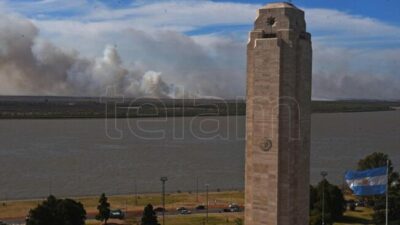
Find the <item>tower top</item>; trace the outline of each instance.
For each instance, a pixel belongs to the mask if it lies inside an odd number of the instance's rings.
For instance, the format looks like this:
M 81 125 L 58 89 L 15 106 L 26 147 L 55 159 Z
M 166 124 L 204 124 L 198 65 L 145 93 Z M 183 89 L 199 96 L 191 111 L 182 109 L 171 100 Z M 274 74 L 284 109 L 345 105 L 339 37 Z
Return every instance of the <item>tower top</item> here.
M 291 3 L 287 2 L 277 2 L 275 3 L 270 3 L 266 5 L 263 7 L 262 8 L 262 9 L 266 9 L 281 8 L 290 8 L 299 9 Z
M 304 11 L 298 8 L 290 2 L 277 2 L 275 3 L 270 3 L 259 9 L 257 17 L 255 21 L 254 30 L 263 31 L 266 36 L 271 37 L 278 35 L 279 32 L 287 32 L 292 31 L 298 34 L 305 33 L 306 31 L 306 24 L 304 18 Z

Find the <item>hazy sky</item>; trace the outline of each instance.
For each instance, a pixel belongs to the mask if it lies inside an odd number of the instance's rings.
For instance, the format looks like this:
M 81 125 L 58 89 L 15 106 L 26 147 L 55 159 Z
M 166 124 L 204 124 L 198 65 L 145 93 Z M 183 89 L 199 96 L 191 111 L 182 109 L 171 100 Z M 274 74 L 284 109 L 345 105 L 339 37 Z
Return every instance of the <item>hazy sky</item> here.
M 245 93 L 245 49 L 247 38 L 256 14 L 256 9 L 271 1 L 241 1 L 173 0 L 169 1 L 135 0 L 0 0 L 0 95 L 104 95 L 111 86 L 117 95 L 174 97 L 213 96 L 227 98 L 243 97 Z M 400 0 L 293 0 L 294 4 L 305 11 L 308 30 L 312 35 L 314 53 L 313 70 L 313 98 L 322 99 L 347 98 L 400 99 Z

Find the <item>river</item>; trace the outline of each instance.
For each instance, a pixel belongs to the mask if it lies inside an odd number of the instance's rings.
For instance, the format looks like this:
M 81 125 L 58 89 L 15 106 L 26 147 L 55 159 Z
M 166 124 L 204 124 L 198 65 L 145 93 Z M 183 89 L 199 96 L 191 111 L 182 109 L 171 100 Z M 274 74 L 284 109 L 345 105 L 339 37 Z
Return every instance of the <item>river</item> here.
M 168 180 L 166 185 L 167 191 L 194 191 L 197 183 L 200 190 L 204 190 L 204 184 L 209 183 L 211 190 L 242 189 L 244 185 L 244 157 L 245 145 L 244 134 L 245 118 L 242 116 L 232 117 L 193 117 L 130 119 L 107 120 L 103 119 L 62 119 L 40 120 L 0 120 L 0 181 L 0 199 L 19 199 L 44 197 L 50 193 L 60 196 L 98 195 L 103 192 L 110 194 L 124 194 L 138 192 L 159 192 L 161 187 L 160 176 L 167 176 Z M 324 169 L 329 173 L 328 178 L 331 182 L 342 185 L 345 170 L 355 168 L 359 159 L 375 151 L 388 153 L 398 169 L 400 164 L 400 111 L 380 112 L 312 114 L 311 172 L 311 182 L 315 184 L 320 178 L 319 172 Z

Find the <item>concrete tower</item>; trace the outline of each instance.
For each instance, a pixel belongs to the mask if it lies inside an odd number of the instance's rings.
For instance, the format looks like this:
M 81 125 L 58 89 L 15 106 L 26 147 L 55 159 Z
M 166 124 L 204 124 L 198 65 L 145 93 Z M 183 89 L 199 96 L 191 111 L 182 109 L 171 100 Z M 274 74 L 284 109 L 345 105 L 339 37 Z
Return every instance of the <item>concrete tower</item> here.
M 245 203 L 245 225 L 308 225 L 309 209 L 309 166 L 310 142 L 311 71 L 312 58 L 311 37 L 306 31 L 306 24 L 304 18 L 304 12 L 289 3 L 273 3 L 259 9 L 254 28 L 251 32 L 247 49 L 247 91 L 246 140 Z

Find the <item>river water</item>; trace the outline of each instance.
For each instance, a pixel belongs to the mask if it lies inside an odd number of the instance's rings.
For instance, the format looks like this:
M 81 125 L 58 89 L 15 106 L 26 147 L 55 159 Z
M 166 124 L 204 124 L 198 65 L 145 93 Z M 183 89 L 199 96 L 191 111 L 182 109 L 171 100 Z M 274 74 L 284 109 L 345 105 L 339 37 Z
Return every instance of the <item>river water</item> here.
M 61 196 L 98 195 L 103 192 L 110 194 L 124 194 L 138 192 L 158 192 L 161 187 L 160 176 L 168 176 L 167 191 L 194 191 L 197 183 L 200 190 L 204 190 L 204 184 L 209 183 L 211 190 L 222 189 L 242 189 L 244 185 L 244 157 L 245 145 L 244 134 L 245 118 L 242 116 L 232 117 L 206 117 L 127 119 L 69 119 L 39 120 L 0 120 L 0 199 L 16 199 L 45 197 L 50 193 Z M 328 178 L 333 183 L 342 185 L 345 170 L 355 168 L 357 161 L 366 155 L 376 151 L 388 153 L 398 169 L 400 164 L 400 111 L 379 112 L 312 114 L 311 182 L 315 183 L 320 179 L 319 172 L 324 169 L 329 173 Z

